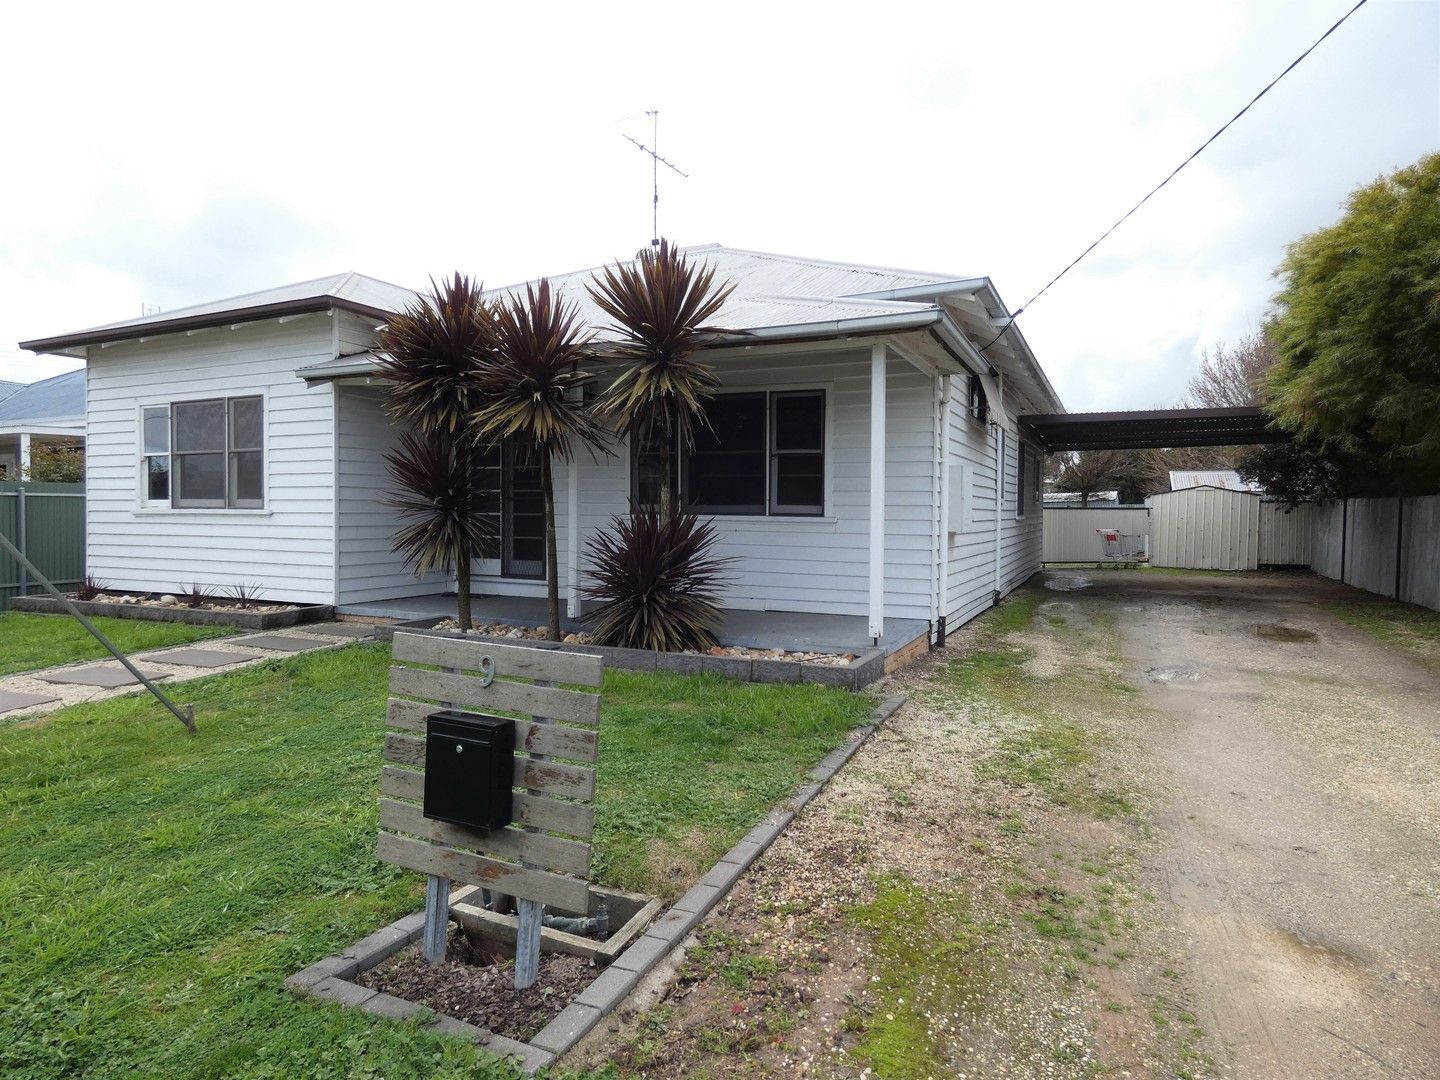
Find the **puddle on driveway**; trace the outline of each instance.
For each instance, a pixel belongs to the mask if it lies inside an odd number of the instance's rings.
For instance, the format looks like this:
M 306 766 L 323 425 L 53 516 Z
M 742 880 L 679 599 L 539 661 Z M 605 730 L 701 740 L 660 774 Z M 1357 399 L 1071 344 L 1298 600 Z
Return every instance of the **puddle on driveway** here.
M 1303 629 L 1276 624 L 1263 624 L 1256 624 L 1255 631 L 1258 636 L 1265 639 L 1282 642 L 1296 642 L 1316 640 L 1318 636 L 1315 632 Z
M 1043 585 L 1046 589 L 1063 592 L 1074 591 L 1090 587 L 1094 582 L 1087 577 L 1078 575 L 1056 576 L 1046 575 Z
M 1147 668 L 1144 674 L 1147 680 L 1154 683 L 1165 685 L 1187 682 L 1198 682 L 1201 676 L 1199 672 L 1194 670 L 1177 668 Z

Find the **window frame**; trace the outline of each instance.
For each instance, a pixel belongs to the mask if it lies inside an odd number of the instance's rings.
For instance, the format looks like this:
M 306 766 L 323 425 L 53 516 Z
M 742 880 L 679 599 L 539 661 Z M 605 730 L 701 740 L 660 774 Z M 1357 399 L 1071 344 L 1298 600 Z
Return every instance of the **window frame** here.
M 1026 475 L 1027 455 L 1028 448 L 1024 441 L 1017 439 L 1016 487 L 1015 518 L 1022 519 L 1026 516 L 1027 479 Z
M 833 383 L 807 383 L 754 387 L 731 387 L 717 392 L 715 397 L 738 396 L 763 396 L 765 400 L 765 489 L 762 509 L 754 511 L 713 511 L 694 508 L 687 498 L 688 454 L 680 445 L 677 434 L 672 452 L 676 455 L 674 474 L 682 508 L 702 516 L 740 521 L 790 520 L 800 522 L 833 522 L 833 468 L 834 398 Z M 819 451 L 775 451 L 775 419 L 774 399 L 779 396 L 816 395 L 820 397 L 821 438 Z M 821 500 L 818 510 L 778 508 L 775 499 L 776 456 L 803 455 L 820 457 L 822 463 Z M 639 500 L 639 484 L 641 447 L 639 438 L 632 438 L 627 446 L 630 472 L 630 497 L 636 506 L 645 507 Z
M 269 514 L 268 473 L 270 425 L 267 393 L 260 391 L 243 393 L 141 400 L 137 403 L 136 476 L 137 510 L 143 512 L 167 512 L 245 514 Z M 177 406 L 214 403 L 223 405 L 225 427 L 222 450 L 177 451 Z M 222 460 L 223 497 L 219 499 L 191 500 L 177 497 L 178 461 L 186 455 L 218 454 Z M 233 404 L 241 401 L 257 401 L 261 413 L 258 446 L 237 447 L 233 445 Z M 258 455 L 260 471 L 260 491 L 258 499 L 242 499 L 234 494 L 236 460 L 243 455 Z M 144 424 L 147 411 L 166 410 L 167 452 L 146 454 Z M 149 460 L 165 456 L 168 470 L 167 498 L 149 497 Z

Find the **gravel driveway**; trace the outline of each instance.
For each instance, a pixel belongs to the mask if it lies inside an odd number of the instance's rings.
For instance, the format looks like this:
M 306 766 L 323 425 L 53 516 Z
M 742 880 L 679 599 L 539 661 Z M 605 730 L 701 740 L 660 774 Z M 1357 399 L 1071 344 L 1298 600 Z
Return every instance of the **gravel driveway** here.
M 679 963 L 655 974 L 578 1053 L 576 1064 L 617 1061 L 624 1077 L 756 1075 L 878 1078 L 1087 1076 L 1433 1077 L 1440 1059 L 1440 934 L 1440 656 L 1432 646 L 1383 639 L 1336 617 L 1349 609 L 1381 611 L 1363 594 L 1305 575 L 1052 571 L 879 690 L 907 693 L 910 702 L 855 757 L 708 919 Z

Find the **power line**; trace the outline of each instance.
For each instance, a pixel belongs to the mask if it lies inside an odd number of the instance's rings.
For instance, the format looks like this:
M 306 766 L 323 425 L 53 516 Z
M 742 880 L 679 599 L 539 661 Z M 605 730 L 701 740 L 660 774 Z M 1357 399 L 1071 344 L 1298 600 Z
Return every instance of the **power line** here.
M 1039 290 L 1011 314 L 1009 321 L 979 352 L 984 352 L 1009 330 L 1018 316 L 1064 276 L 1165 186 L 1262 98 L 1280 81 L 1302 62 L 1325 40 L 1369 1 L 1359 0 L 1354 5 L 1277 75 L 1242 108 L 1211 135 L 1160 182 Z

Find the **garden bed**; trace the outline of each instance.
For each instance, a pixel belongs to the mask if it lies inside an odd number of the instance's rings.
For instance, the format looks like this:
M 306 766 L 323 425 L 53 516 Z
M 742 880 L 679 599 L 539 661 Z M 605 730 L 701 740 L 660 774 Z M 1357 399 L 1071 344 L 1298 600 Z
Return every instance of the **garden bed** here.
M 376 628 L 376 637 L 388 641 L 396 631 L 494 642 L 501 645 L 523 639 L 527 646 L 582 652 L 603 657 L 607 667 L 636 671 L 690 674 L 712 673 L 746 682 L 769 683 L 815 683 L 859 691 L 885 674 L 885 651 L 877 648 L 857 652 L 793 651 L 736 646 L 721 646 L 704 653 L 633 649 L 596 645 L 587 633 L 569 633 L 559 643 L 545 639 L 545 629 L 494 622 L 482 624 L 465 633 L 455 628 L 455 619 L 446 617 L 406 621 Z
M 102 598 L 88 601 L 70 597 L 70 601 L 83 615 L 207 626 L 231 626 L 256 630 L 269 630 L 329 619 L 334 615 L 333 605 L 292 605 L 267 602 L 253 602 L 245 606 L 221 598 L 207 600 L 202 607 L 190 608 L 181 600 L 166 604 L 158 597 L 145 594 L 102 594 Z M 11 603 L 12 610 L 55 614 L 66 614 L 65 606 L 49 596 L 15 597 Z

